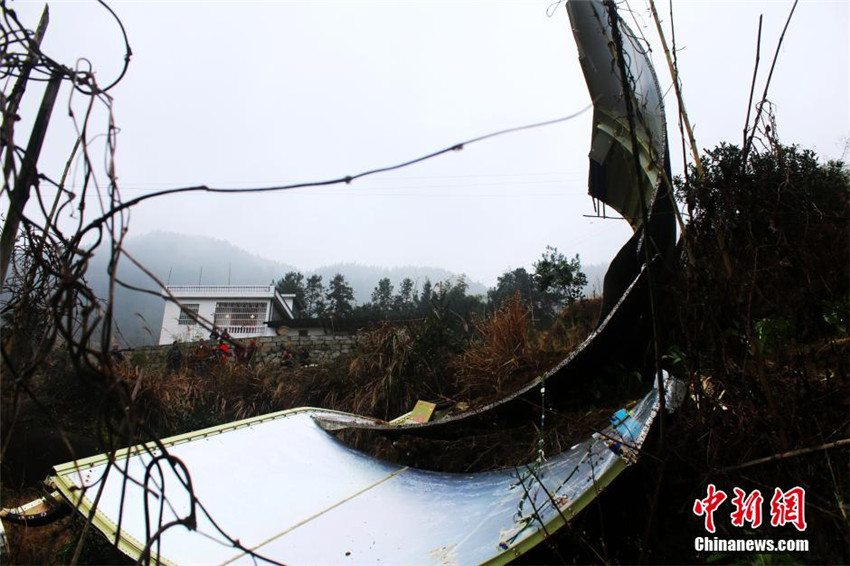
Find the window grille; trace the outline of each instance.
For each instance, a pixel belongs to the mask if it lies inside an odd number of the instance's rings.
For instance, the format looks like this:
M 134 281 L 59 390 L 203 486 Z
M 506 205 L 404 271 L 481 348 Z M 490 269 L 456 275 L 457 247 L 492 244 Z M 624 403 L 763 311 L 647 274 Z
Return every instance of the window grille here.
M 183 304 L 185 311 L 181 309 L 178 320 L 178 325 L 195 325 L 197 324 L 196 320 L 189 315 L 186 311 L 190 311 L 192 313 L 197 316 L 199 308 L 199 304 Z
M 267 303 L 263 302 L 220 302 L 216 304 L 214 316 L 214 324 L 223 330 L 227 330 L 230 334 L 245 333 L 249 333 L 256 327 L 261 326 L 264 322 L 266 311 Z

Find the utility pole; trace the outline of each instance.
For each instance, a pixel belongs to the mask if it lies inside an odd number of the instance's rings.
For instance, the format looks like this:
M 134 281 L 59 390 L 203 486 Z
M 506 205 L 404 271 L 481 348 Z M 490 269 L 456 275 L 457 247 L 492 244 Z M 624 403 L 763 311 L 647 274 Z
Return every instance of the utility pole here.
M 10 204 L 0 239 L 0 283 L 5 281 L 23 211 L 30 194 L 30 188 L 36 182 L 37 163 L 63 75 L 54 73 L 49 80 L 30 137 L 19 173 L 15 179 L 14 187 L 10 189 Z M 28 77 L 38 58 L 37 50 L 44 35 L 49 19 L 49 10 L 45 7 L 34 42 L 35 46 L 31 48 L 20 77 L 14 88 L 9 106 L 4 114 L 3 131 L 7 154 L 4 166 L 4 174 L 11 175 L 14 152 L 12 136 L 13 123 L 17 116 L 17 108 L 26 86 Z
M 8 98 L 8 102 L 4 110 L 2 126 L 0 130 L 0 156 L 6 151 L 6 158 L 4 164 L 4 183 L 8 180 L 11 175 L 14 161 L 14 148 L 13 137 L 14 125 L 18 118 L 17 112 L 28 82 L 31 71 L 37 61 L 38 55 L 37 51 L 40 47 L 49 21 L 49 8 L 45 5 L 26 60 L 20 70 L 20 74 Z

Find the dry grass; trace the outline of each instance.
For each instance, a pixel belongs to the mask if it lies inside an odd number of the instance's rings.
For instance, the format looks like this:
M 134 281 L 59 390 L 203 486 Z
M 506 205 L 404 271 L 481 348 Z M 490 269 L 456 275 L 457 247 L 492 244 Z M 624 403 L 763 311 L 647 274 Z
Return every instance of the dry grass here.
M 542 347 L 549 351 L 570 352 L 581 344 L 596 327 L 602 304 L 601 297 L 587 299 L 581 299 L 570 305 L 561 312 L 549 329 L 545 331 L 541 339 Z
M 512 382 L 511 378 L 517 375 L 537 371 L 541 349 L 530 324 L 530 312 L 522 305 L 521 295 L 517 294 L 503 302 L 502 306 L 490 316 L 473 320 L 475 336 L 466 350 L 452 360 L 451 366 L 455 371 L 455 380 L 457 388 L 465 398 L 483 397 L 503 393 L 507 385 Z
M 472 401 L 476 399 L 488 399 L 509 393 L 540 373 L 547 371 L 583 341 L 594 327 L 600 301 L 579 301 L 565 309 L 545 333 L 536 332 L 531 325 L 531 314 L 522 304 L 521 298 L 518 294 L 506 301 L 492 316 L 475 320 L 473 324 L 475 336 L 466 350 L 452 360 L 451 365 L 455 373 L 456 388 L 463 397 Z
M 413 377 L 415 370 L 412 363 L 415 352 L 415 342 L 417 338 L 417 328 L 409 324 L 400 325 L 386 322 L 371 330 L 362 333 L 358 339 L 358 348 L 349 365 L 349 371 L 351 378 L 360 384 L 352 400 L 352 411 L 359 414 L 378 415 L 382 418 L 389 419 L 406 411 L 417 393 Z
M 278 410 L 284 406 L 281 389 L 275 375 L 265 375 L 255 369 L 240 365 L 223 365 L 209 370 L 206 376 L 200 376 L 189 371 L 175 373 L 150 371 L 139 388 L 136 400 L 145 415 L 144 421 L 158 431 L 185 432 L 186 426 L 213 424 L 241 419 Z

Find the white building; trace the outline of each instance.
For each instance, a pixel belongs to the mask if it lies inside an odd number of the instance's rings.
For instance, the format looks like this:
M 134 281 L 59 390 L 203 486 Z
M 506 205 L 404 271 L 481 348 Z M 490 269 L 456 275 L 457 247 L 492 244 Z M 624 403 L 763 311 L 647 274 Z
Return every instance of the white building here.
M 165 305 L 159 344 L 168 344 L 175 340 L 192 341 L 209 337 L 210 332 L 185 311 L 189 311 L 214 324 L 221 332 L 226 331 L 235 339 L 263 336 L 273 336 L 277 333 L 269 324 L 295 319 L 295 295 L 278 293 L 274 285 L 167 285 L 168 293 L 164 291 Z M 168 292 L 181 303 L 183 310 L 170 298 Z

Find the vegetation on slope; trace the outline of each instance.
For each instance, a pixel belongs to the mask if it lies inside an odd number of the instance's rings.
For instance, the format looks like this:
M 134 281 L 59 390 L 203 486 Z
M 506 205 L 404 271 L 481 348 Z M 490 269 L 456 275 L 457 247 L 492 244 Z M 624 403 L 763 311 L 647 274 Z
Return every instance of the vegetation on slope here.
M 595 509 L 588 509 L 555 542 L 576 562 L 767 564 L 775 563 L 846 564 L 850 561 L 848 509 L 850 447 L 834 444 L 850 437 L 848 413 L 850 361 L 848 322 L 850 303 L 850 174 L 841 162 L 820 163 L 813 152 L 773 143 L 767 150 L 744 159 L 741 149 L 725 144 L 705 154 L 703 180 L 692 169 L 687 180 L 679 179 L 676 186 L 689 216 L 680 258 L 659 286 L 659 296 L 666 297 L 660 317 L 664 334 L 660 337 L 667 369 L 688 381 L 691 393 L 680 413 L 655 438 L 637 468 L 601 496 Z M 716 535 L 710 535 L 692 509 L 695 501 L 706 497 L 708 483 L 733 496 L 734 487 L 763 493 L 764 524 L 757 529 L 732 526 L 729 501 L 715 513 Z M 696 552 L 694 539 L 705 535 L 726 539 L 808 539 L 809 552 L 760 554 L 754 553 Z M 770 502 L 776 487 L 784 491 L 796 486 L 805 488 L 807 531 L 770 526 Z M 545 548 L 528 558 L 529 562 L 557 560 Z

